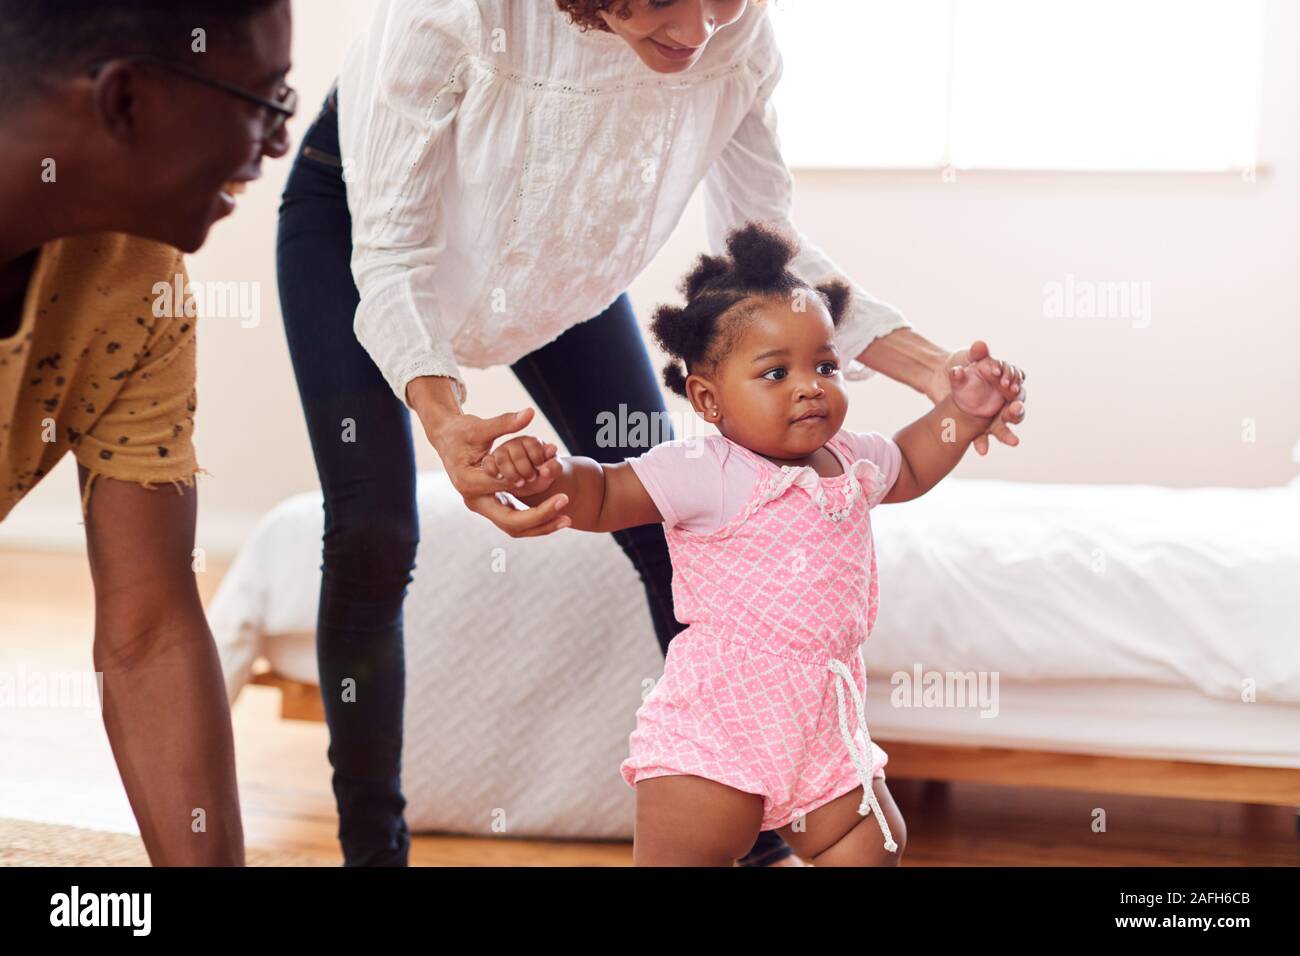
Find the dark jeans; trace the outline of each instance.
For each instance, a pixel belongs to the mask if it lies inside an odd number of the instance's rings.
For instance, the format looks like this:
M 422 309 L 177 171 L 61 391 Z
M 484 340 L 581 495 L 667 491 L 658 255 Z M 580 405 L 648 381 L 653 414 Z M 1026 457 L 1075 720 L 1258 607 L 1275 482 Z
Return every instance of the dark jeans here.
M 400 781 L 405 686 L 402 603 L 413 574 L 418 538 L 414 450 L 409 410 L 397 399 L 351 328 L 359 297 L 350 272 L 351 226 L 339 156 L 337 117 L 331 97 L 303 139 L 282 199 L 277 246 L 278 283 L 287 339 L 324 498 L 322 580 L 317 625 L 317 653 L 345 865 L 406 865 L 410 845 Z M 572 454 L 612 463 L 643 453 L 645 447 L 597 446 L 597 414 L 603 411 L 637 413 L 668 423 L 659 383 L 625 293 L 600 315 L 575 326 L 510 367 Z M 661 649 L 682 627 L 673 613 L 670 561 L 661 525 L 646 525 L 613 534 L 642 578 Z M 764 833 L 745 862 L 769 862 L 789 852 L 776 833 Z M 345 418 L 353 420 L 352 441 L 342 440 Z

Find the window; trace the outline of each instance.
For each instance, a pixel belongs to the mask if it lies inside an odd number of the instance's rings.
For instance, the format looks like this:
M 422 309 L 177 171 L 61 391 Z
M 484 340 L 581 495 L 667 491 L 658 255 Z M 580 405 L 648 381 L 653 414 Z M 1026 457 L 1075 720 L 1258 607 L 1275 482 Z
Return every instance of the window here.
M 768 5 L 786 67 L 774 97 L 786 161 L 796 167 L 1067 169 L 1104 170 L 1232 170 L 1256 164 L 1265 0 L 773 0 Z

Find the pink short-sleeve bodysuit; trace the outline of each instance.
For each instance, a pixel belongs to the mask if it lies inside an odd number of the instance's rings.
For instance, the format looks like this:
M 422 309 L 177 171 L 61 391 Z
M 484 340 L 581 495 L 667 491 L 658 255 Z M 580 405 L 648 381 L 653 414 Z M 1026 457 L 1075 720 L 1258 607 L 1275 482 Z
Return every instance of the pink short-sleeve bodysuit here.
M 628 785 L 662 775 L 698 775 L 763 797 L 762 830 L 778 829 L 861 785 L 864 792 L 859 814 L 875 813 L 888 850 L 897 849 L 870 782 L 883 774 L 888 755 L 869 738 L 864 709 L 866 678 L 861 650 L 877 616 L 877 574 L 869 511 L 884 497 L 897 475 L 901 457 L 895 443 L 874 433 L 859 435 L 841 430 L 827 445 L 845 469 L 842 475 L 821 478 L 811 466 L 779 466 L 723 436 L 708 439 L 701 474 L 721 456 L 741 455 L 754 480 L 745 501 L 733 503 L 722 526 L 703 532 L 691 531 L 675 517 L 690 505 L 658 500 L 665 522 L 665 533 L 673 565 L 673 596 L 677 619 L 688 626 L 669 644 L 663 676 L 641 705 L 621 773 Z M 654 451 L 631 462 L 653 498 L 665 497 L 667 484 L 645 464 Z

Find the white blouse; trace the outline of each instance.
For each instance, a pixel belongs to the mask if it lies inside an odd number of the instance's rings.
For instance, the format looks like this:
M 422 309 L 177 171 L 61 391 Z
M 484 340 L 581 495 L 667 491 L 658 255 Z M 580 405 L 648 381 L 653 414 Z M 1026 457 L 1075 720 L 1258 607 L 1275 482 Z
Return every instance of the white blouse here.
M 511 363 L 606 309 L 654 257 L 673 231 L 699 182 L 704 180 L 708 250 L 721 255 L 728 231 L 751 219 L 771 222 L 802 243 L 791 269 L 809 284 L 844 275 L 790 223 L 792 179 L 782 159 L 770 97 L 783 68 L 766 8 L 752 3 L 740 19 L 715 34 L 691 69 L 673 75 L 654 72 L 614 33 L 579 31 L 550 0 L 382 0 L 366 32 L 353 41 L 339 75 L 340 143 L 353 229 L 352 271 L 360 296 L 354 331 L 401 402 L 412 377 L 450 375 L 467 396 L 459 365 L 481 368 Z M 867 378 L 872 372 L 854 360 L 874 338 L 909 324 L 900 313 L 851 282 L 853 304 L 836 332 L 848 379 Z

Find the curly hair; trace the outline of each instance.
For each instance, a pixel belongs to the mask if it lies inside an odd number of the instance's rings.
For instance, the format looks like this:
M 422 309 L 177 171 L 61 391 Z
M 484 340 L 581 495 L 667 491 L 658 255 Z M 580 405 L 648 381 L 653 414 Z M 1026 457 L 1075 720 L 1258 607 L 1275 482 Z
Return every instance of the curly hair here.
M 797 245 L 773 228 L 753 221 L 730 232 L 726 240 L 727 256 L 701 255 L 678 287 L 688 302 L 682 308 L 662 304 L 654 313 L 649 328 L 658 345 L 673 358 L 663 369 L 663 382 L 673 392 L 686 398 L 686 377 L 693 372 L 712 374 L 734 345 L 760 303 L 745 300 L 783 298 L 802 288 L 818 293 L 837 328 L 847 310 L 851 294 L 849 286 L 841 279 L 831 279 L 812 288 L 788 269 L 788 265 L 798 252 Z
M 557 7 L 568 15 L 570 22 L 584 32 L 594 29 L 606 32 L 612 32 L 600 16 L 600 12 L 610 12 L 622 19 L 627 20 L 630 15 L 630 0 L 556 0 Z
M 570 22 L 579 28 L 584 33 L 591 29 L 607 32 L 613 32 L 599 15 L 601 11 L 612 13 L 620 19 L 625 20 L 630 17 L 630 0 L 556 0 L 557 7 L 568 15 Z M 758 5 L 763 5 L 767 0 L 753 0 Z

